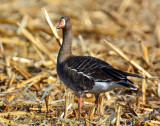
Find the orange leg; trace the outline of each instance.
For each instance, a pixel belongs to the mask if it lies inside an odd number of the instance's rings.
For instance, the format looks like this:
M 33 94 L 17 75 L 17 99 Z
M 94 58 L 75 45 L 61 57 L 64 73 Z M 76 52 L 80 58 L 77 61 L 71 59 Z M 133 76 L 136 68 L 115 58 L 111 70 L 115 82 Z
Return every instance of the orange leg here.
M 81 112 L 82 100 L 81 96 L 79 99 L 78 97 L 78 108 L 80 114 Z

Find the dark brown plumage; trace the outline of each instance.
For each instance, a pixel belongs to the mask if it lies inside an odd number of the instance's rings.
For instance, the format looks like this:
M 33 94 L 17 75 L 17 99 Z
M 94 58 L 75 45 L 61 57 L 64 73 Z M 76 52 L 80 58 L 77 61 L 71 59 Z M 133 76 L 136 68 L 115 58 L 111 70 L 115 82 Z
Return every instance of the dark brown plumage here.
M 131 80 L 127 79 L 127 76 L 131 76 L 135 77 L 142 78 L 141 76 L 121 71 L 114 68 L 112 66 L 105 62 L 99 59 L 93 57 L 87 56 L 74 56 L 72 53 L 72 25 L 69 18 L 65 16 L 60 19 L 60 21 L 59 26 L 56 28 L 62 28 L 63 36 L 63 42 L 58 55 L 57 62 L 57 72 L 60 78 L 66 86 L 70 88 L 75 91 L 78 97 L 79 112 L 80 110 L 81 112 L 81 103 L 83 95 L 85 92 L 89 92 L 95 94 L 96 99 L 95 103 L 98 103 L 98 98 L 100 93 L 104 92 L 109 91 L 116 88 L 125 87 L 129 88 L 133 90 L 137 89 L 132 85 L 133 83 Z

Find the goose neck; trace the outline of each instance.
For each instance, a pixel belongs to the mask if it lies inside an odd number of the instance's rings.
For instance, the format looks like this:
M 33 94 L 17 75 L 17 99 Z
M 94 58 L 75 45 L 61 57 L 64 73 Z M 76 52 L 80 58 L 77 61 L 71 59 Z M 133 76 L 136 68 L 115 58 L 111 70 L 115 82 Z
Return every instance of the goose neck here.
M 62 62 L 72 55 L 72 28 L 68 29 L 64 29 L 62 30 L 63 38 L 62 45 L 59 52 L 58 57 L 58 62 Z

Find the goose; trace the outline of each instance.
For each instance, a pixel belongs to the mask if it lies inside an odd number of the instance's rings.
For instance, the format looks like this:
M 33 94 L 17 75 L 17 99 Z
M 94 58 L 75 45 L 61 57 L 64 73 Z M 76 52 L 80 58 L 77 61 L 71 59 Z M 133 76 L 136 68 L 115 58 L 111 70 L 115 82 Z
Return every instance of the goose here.
M 63 37 L 62 44 L 59 51 L 57 59 L 57 73 L 60 79 L 67 87 L 71 89 L 77 94 L 78 100 L 78 109 L 81 114 L 81 110 L 82 98 L 85 92 L 86 93 L 90 93 L 94 94 L 96 99 L 95 102 L 96 106 L 96 110 L 97 112 L 98 104 L 98 100 L 100 93 L 102 93 L 107 92 L 116 88 L 119 88 L 126 87 L 132 90 L 137 90 L 137 89 L 134 85 L 133 87 L 133 82 L 126 77 L 129 76 L 140 78 L 144 78 L 142 76 L 122 71 L 114 68 L 108 63 L 104 61 L 94 57 L 88 56 L 77 56 L 72 54 L 72 25 L 70 20 L 67 16 L 63 16 L 60 20 L 59 25 L 55 28 L 60 29 L 62 29 L 62 35 Z

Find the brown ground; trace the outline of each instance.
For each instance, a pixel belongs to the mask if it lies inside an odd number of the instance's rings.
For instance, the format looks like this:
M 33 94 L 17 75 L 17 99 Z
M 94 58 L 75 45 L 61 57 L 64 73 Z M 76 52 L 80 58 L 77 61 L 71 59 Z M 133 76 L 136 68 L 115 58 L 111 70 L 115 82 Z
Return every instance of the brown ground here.
M 19 126 L 28 125 L 34 126 L 45 125 L 110 125 L 147 125 L 151 126 L 156 125 L 160 125 L 160 102 L 159 98 L 160 94 L 160 83 L 158 91 L 158 87 L 160 72 L 160 0 L 73 0 L 11 0 L 1 0 L 0 3 L 0 87 L 0 125 L 21 125 Z M 116 68 L 129 72 L 144 76 L 148 79 L 144 80 L 135 78 L 131 78 L 138 90 L 139 91 L 131 91 L 127 89 L 118 89 L 101 95 L 100 100 L 100 107 L 97 115 L 94 115 L 94 97 L 90 94 L 86 94 L 83 103 L 82 114 L 80 117 L 77 108 L 77 98 L 73 92 L 64 86 L 57 76 L 56 69 L 56 58 L 60 47 L 51 30 L 41 10 L 42 6 L 46 8 L 54 26 L 58 25 L 59 19 L 63 16 L 69 16 L 73 25 L 73 53 L 79 55 L 88 55 L 96 57 L 106 61 Z M 120 55 L 113 50 L 103 39 L 107 39 L 110 43 L 119 49 L 118 51 L 122 51 L 124 55 Z M 45 105 L 45 100 L 48 101 L 48 115 Z M 61 30 L 57 30 L 60 37 L 61 35 Z M 66 115 L 63 113 L 69 108 Z M 122 57 L 126 55 L 128 59 Z

